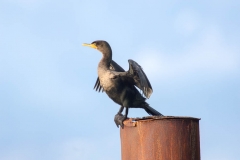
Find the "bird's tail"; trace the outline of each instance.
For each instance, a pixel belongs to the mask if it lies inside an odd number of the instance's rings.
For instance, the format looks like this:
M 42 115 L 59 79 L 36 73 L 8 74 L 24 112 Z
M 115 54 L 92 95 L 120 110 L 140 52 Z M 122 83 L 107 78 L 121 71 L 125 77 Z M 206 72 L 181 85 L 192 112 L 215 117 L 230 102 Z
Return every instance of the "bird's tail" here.
M 164 116 L 162 114 L 153 108 L 151 107 L 145 102 L 146 103 L 144 108 L 147 113 L 151 115 L 158 116 Z

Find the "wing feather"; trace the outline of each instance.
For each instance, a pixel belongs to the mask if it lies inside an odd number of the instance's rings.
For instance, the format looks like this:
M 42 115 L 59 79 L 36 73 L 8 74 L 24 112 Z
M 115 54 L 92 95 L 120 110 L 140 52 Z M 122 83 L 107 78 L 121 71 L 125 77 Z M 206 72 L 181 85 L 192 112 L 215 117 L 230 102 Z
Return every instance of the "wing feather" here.
M 143 91 L 143 94 L 148 98 L 150 97 L 153 91 L 152 87 L 148 79 L 141 66 L 136 62 L 130 59 L 129 61 L 128 59 L 129 65 L 129 69 L 130 75 L 127 75 L 131 77 L 132 77 L 135 83 L 134 85 L 136 86 Z M 133 74 L 133 75 L 131 74 L 132 72 Z

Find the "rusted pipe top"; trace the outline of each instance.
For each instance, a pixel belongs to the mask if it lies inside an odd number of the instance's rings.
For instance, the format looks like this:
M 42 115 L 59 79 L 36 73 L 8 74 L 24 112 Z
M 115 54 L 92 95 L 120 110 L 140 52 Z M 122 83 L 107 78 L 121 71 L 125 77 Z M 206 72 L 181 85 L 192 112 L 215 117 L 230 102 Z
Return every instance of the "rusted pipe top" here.
M 136 118 L 131 118 L 124 121 L 124 128 L 120 129 L 122 160 L 200 160 L 200 145 L 199 122 L 200 118 L 189 117 L 181 116 L 146 116 L 148 117 Z
M 158 120 L 174 119 L 188 119 L 197 120 L 197 121 L 201 119 L 199 118 L 192 117 L 182 116 L 145 116 L 147 117 L 138 118 L 140 117 L 135 118 L 131 118 L 127 119 L 124 121 L 124 125 L 129 126 L 136 126 L 137 122 L 147 121 Z

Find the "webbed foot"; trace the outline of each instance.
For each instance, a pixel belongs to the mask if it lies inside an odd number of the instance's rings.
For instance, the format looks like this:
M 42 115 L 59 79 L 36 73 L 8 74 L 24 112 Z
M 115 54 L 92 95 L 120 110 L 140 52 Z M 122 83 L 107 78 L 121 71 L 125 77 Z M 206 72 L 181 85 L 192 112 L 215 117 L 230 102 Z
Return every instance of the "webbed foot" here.
M 123 115 L 120 113 L 119 113 L 115 115 L 114 120 L 117 127 L 119 127 L 119 124 L 122 128 L 123 130 L 124 126 L 123 121 L 127 119 L 127 116 Z

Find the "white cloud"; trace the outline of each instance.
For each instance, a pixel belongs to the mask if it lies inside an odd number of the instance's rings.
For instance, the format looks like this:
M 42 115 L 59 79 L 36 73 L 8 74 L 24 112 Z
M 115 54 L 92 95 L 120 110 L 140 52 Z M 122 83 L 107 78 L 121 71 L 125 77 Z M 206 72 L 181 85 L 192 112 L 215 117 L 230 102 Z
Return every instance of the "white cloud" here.
M 188 75 L 196 73 L 205 73 L 214 75 L 218 74 L 224 75 L 229 72 L 239 71 L 238 70 L 240 66 L 240 56 L 238 53 L 238 49 L 234 48 L 226 43 L 221 35 L 214 26 L 207 30 L 201 37 L 198 42 L 187 48 L 184 52 L 177 54 L 169 54 L 165 53 L 152 49 L 146 49 L 142 51 L 136 59 L 141 65 L 149 76 L 149 74 L 154 78 L 166 78 L 166 79 L 175 77 L 179 76 Z

